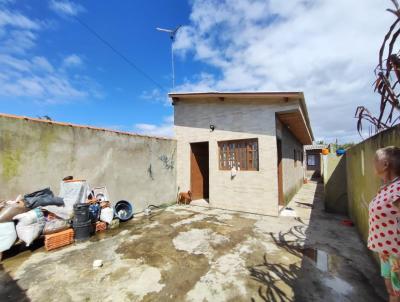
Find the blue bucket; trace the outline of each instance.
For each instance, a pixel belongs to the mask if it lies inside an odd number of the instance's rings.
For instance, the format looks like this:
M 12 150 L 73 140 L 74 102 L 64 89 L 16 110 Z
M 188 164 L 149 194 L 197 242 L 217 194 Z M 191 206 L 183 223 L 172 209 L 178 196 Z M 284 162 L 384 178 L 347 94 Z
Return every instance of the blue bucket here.
M 341 149 L 337 149 L 336 152 L 337 156 L 340 156 L 345 154 L 346 152 L 344 149 L 340 148 Z
M 114 207 L 115 212 L 115 216 L 117 217 L 122 221 L 126 221 L 132 218 L 133 216 L 133 207 L 131 203 L 127 201 L 123 200 L 121 200 L 116 203 Z

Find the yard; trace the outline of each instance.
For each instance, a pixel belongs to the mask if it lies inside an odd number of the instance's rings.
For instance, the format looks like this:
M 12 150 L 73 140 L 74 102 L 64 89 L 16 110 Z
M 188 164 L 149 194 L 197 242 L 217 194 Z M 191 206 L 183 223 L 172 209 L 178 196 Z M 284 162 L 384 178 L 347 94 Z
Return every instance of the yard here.
M 323 212 L 322 194 L 318 185 L 312 183 L 304 186 L 290 204 L 298 217 L 270 217 L 195 206 L 174 206 L 154 212 L 151 217 L 139 216 L 115 229 L 96 235 L 89 241 L 72 245 L 52 252 L 46 252 L 40 245 L 24 251 L 12 250 L 3 256 L 0 279 L 0 301 L 219 301 L 383 301 L 385 297 L 384 287 L 376 266 L 369 256 L 355 229 L 340 223 L 343 218 Z M 93 269 L 92 264 L 95 259 L 104 260 L 101 268 Z

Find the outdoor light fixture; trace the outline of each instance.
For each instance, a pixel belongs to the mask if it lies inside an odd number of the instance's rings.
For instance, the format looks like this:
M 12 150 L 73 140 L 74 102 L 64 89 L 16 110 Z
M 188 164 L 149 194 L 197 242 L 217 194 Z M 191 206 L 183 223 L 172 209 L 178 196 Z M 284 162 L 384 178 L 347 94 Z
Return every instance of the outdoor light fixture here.
M 212 133 L 215 129 L 215 126 L 211 124 L 210 123 L 210 126 L 209 126 Z

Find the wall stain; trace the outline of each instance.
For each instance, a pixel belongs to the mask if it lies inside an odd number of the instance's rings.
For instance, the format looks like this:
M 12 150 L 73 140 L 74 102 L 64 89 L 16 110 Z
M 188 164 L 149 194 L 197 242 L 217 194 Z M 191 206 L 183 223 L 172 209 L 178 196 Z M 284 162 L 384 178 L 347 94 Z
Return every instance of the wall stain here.
M 10 180 L 16 176 L 18 175 L 19 168 L 20 164 L 21 152 L 20 150 L 17 150 L 13 152 L 11 151 L 3 151 L 1 156 L 3 169 L 2 168 L 2 173 L 5 180 Z
M 51 125 L 46 125 L 49 127 L 42 127 L 42 130 L 40 136 L 40 146 L 41 150 L 46 158 L 47 158 L 49 152 L 49 148 L 51 144 L 56 138 L 56 134 L 57 128 Z
M 21 158 L 21 151 L 17 147 L 13 145 L 13 136 L 9 133 L 5 133 L 0 139 L 0 147 L 2 168 L 2 172 L 3 178 L 7 181 L 13 178 L 18 175 Z
M 163 155 L 159 156 L 159 160 L 163 162 L 164 166 L 165 169 L 169 170 L 173 170 L 174 168 L 175 161 L 174 160 L 176 150 L 175 148 L 170 157 L 166 156 L 168 155 Z
M 148 174 L 151 179 L 151 180 L 155 180 L 154 179 L 152 168 L 152 165 L 150 164 L 147 170 L 147 172 Z

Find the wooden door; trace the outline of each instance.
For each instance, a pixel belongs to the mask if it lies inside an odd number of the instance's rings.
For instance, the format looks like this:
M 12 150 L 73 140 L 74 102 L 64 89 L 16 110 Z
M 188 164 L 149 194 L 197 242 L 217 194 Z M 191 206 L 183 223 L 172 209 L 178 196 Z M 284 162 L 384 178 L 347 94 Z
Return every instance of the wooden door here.
M 282 144 L 280 139 L 277 139 L 277 161 L 278 165 L 277 166 L 278 186 L 278 197 L 279 205 L 285 205 L 284 199 L 283 188 L 283 176 L 282 157 Z
M 203 143 L 191 143 L 191 186 L 192 198 L 193 200 L 200 199 L 205 199 L 209 198 L 209 149 L 208 142 Z

